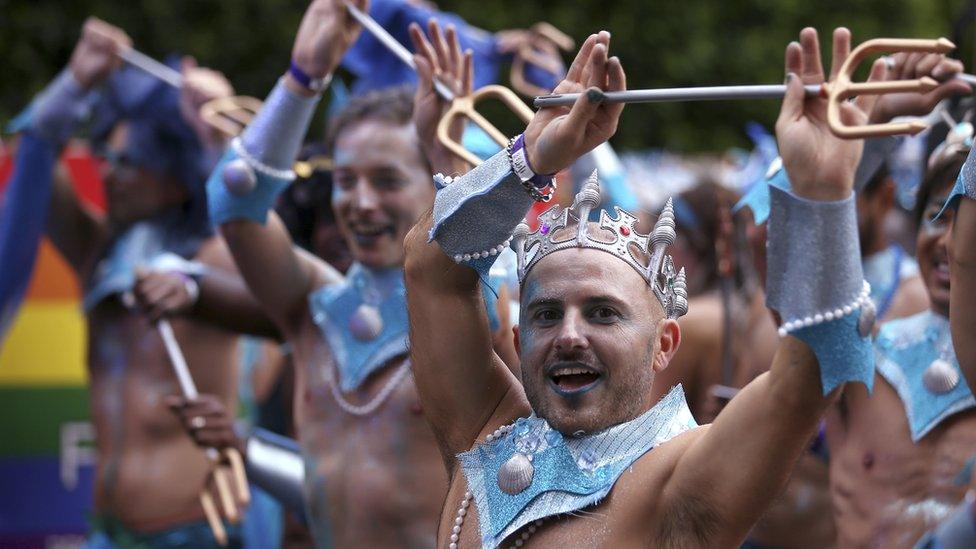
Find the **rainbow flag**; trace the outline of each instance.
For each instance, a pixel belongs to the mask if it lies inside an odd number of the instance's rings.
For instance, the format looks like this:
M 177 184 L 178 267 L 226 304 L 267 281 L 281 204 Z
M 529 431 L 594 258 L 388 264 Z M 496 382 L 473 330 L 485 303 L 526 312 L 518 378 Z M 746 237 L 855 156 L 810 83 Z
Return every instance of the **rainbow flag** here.
M 50 243 L 46 239 L 41 245 L 26 298 L 0 348 L 0 476 L 0 547 L 43 547 L 80 541 L 88 528 L 87 521 L 91 506 L 93 468 L 92 431 L 90 424 L 85 359 L 85 324 L 81 309 L 79 283 L 73 272 Z M 62 157 L 62 165 L 67 168 L 82 199 L 99 208 L 104 208 L 104 198 L 96 164 L 84 146 L 72 143 Z M 0 150 L 0 194 L 12 170 L 12 153 Z

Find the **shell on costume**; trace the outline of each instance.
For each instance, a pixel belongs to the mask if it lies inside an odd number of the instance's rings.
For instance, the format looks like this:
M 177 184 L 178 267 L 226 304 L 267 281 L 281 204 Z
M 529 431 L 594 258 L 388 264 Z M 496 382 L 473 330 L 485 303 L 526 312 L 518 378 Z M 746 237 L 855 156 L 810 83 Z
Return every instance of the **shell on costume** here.
M 672 245 L 676 239 L 676 226 L 672 199 L 669 197 L 657 221 L 649 238 L 652 248 L 656 248 L 662 245 L 666 247 Z
M 230 193 L 236 196 L 243 196 L 252 192 L 256 186 L 257 182 L 257 177 L 252 167 L 242 158 L 238 158 L 228 162 L 223 168 L 221 176 L 225 186 Z
M 944 394 L 951 391 L 958 385 L 960 378 L 959 373 L 954 366 L 942 359 L 935 359 L 924 372 L 922 380 L 926 389 L 935 394 Z
M 356 310 L 350 319 L 349 324 L 350 331 L 355 338 L 361 341 L 369 341 L 374 339 L 379 336 L 383 328 L 383 321 L 380 312 L 376 307 L 366 304 L 362 304 Z
M 520 453 L 516 453 L 503 464 L 498 471 L 497 478 L 498 485 L 502 492 L 511 495 L 519 494 L 531 485 L 534 474 L 534 468 L 531 461 L 526 455 Z
M 867 337 L 872 333 L 876 319 L 876 311 L 873 303 L 869 301 L 862 306 L 861 313 L 858 322 L 858 330 L 861 337 Z

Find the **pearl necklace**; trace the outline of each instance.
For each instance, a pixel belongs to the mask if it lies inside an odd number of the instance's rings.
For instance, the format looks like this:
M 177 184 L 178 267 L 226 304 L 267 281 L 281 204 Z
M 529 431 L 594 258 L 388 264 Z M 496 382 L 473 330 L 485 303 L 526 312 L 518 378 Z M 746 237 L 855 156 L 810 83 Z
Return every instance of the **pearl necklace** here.
M 473 495 L 471 491 L 467 490 L 457 512 L 450 538 L 449 549 L 458 549 L 458 543 L 462 527 L 470 505 Z M 529 526 L 515 541 L 511 548 L 521 548 L 525 543 L 537 530 L 542 524 L 544 520 L 540 519 L 529 525 Z M 485 445 L 501 438 L 510 432 L 514 427 L 514 423 L 497 428 L 493 433 L 486 436 L 485 441 Z
M 361 417 L 370 415 L 380 407 L 392 394 L 400 384 L 411 372 L 409 358 L 401 364 L 388 382 L 376 395 L 373 399 L 363 405 L 355 405 L 346 400 L 339 389 L 337 368 L 334 366 L 328 370 L 327 380 L 332 396 L 341 409 L 352 415 Z

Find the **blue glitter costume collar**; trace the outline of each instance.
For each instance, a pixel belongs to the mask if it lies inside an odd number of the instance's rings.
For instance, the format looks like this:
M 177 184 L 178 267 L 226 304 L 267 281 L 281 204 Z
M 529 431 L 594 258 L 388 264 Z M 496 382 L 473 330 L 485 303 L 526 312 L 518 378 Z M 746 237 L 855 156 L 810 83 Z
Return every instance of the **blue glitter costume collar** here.
M 883 319 L 890 308 L 902 280 L 916 276 L 918 272 L 918 265 L 898 244 L 893 244 L 882 251 L 863 258 L 862 263 L 865 278 L 871 286 L 870 295 L 876 307 L 876 318 Z
M 679 384 L 651 409 L 635 419 L 595 434 L 578 437 L 565 437 L 536 415 L 517 420 L 510 432 L 500 438 L 477 446 L 458 456 L 460 462 L 477 507 L 483 548 L 496 547 L 506 538 L 524 526 L 539 519 L 575 511 L 598 503 L 604 499 L 624 472 L 640 457 L 655 447 L 688 430 L 697 426 L 687 406 L 682 388 Z M 534 472 L 530 485 L 519 493 L 510 496 L 499 488 L 498 471 L 517 453 L 530 457 Z
M 183 223 L 181 211 L 159 218 L 135 223 L 112 242 L 103 258 L 99 261 L 85 287 L 83 302 L 83 310 L 88 313 L 103 300 L 111 296 L 122 294 L 132 289 L 135 282 L 135 267 L 140 266 L 165 270 L 178 270 L 189 275 L 203 274 L 206 269 L 203 265 L 186 259 L 195 255 L 203 241 L 208 237 L 208 232 L 197 230 L 190 224 Z
M 329 346 L 338 371 L 340 389 L 345 392 L 355 390 L 373 373 L 394 358 L 405 355 L 409 352 L 408 323 L 405 287 L 402 268 L 375 270 L 354 262 L 343 282 L 323 287 L 309 295 L 309 305 L 313 320 L 319 328 Z M 374 295 L 369 304 L 376 307 L 382 320 L 382 329 L 375 338 L 368 340 L 357 339 L 350 329 L 350 323 L 360 306 L 366 304 L 365 296 Z
M 890 321 L 882 326 L 875 343 L 878 373 L 896 390 L 904 405 L 914 443 L 918 441 L 947 418 L 957 413 L 976 407 L 976 400 L 963 378 L 951 341 L 948 319 L 929 311 L 925 311 L 910 317 Z M 932 390 L 932 381 L 925 383 L 926 371 L 930 369 L 935 361 L 943 362 L 955 371 L 947 370 L 948 376 L 942 375 L 942 379 L 955 379 L 955 385 L 947 382 L 938 391 Z

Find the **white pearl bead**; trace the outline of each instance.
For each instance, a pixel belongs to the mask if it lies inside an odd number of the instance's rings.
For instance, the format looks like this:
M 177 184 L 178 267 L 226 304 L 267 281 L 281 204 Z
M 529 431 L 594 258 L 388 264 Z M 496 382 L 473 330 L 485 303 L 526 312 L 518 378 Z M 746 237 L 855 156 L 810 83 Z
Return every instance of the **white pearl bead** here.
M 536 529 L 537 531 L 537 526 L 533 524 L 529 526 L 528 531 L 530 533 L 535 533 Z
M 462 509 L 466 509 L 468 508 L 470 504 L 470 500 L 463 500 L 461 505 Z
M 789 321 L 782 325 L 783 330 L 788 331 L 786 332 L 792 331 L 796 328 L 796 323 L 791 321 Z
M 824 322 L 824 318 L 823 314 L 817 313 L 814 317 L 814 323 L 816 324 L 820 324 Z
M 450 538 L 450 540 L 452 544 L 456 543 L 459 539 L 459 536 L 455 534 L 452 534 Z
M 485 441 L 487 442 L 489 442 L 493 441 L 494 437 L 494 434 L 490 434 L 486 436 Z
M 463 260 L 466 261 L 470 261 L 471 259 L 471 255 L 469 254 L 464 254 L 463 256 Z
M 465 499 L 470 500 L 473 496 L 472 492 L 468 491 L 466 491 L 465 494 Z
M 778 329 L 778 335 L 781 337 L 785 337 L 789 334 L 788 333 L 786 329 L 781 327 L 781 328 Z
M 456 254 L 454 257 L 454 261 L 460 263 L 462 260 L 463 262 L 463 256 L 460 254 Z
M 845 316 L 851 314 L 853 311 L 853 307 L 850 305 L 845 305 L 843 308 L 843 312 Z
M 467 510 L 463 508 L 459 510 L 458 514 L 461 518 L 462 517 L 466 516 L 467 512 Z
M 449 548 L 450 549 L 457 549 L 457 543 L 450 543 Z
M 519 539 L 515 541 L 515 546 L 517 547 L 521 547 L 524 545 L 524 541 L 521 539 Z
M 521 539 L 526 540 L 528 540 L 531 535 L 531 533 L 529 532 L 523 532 L 521 536 Z
M 452 529 L 452 533 L 457 534 L 461 533 L 460 532 L 460 526 L 454 526 Z
M 463 522 L 463 518 L 459 516 L 454 520 L 455 524 L 460 526 Z
M 803 321 L 803 326 L 806 327 L 812 326 L 814 322 L 814 318 L 807 316 L 809 317 L 804 318 Z
M 834 318 L 834 313 L 833 311 L 829 311 L 823 315 L 824 319 L 829 322 L 833 320 Z
M 489 253 L 492 256 L 494 256 L 498 254 L 498 252 L 497 248 L 492 248 Z

